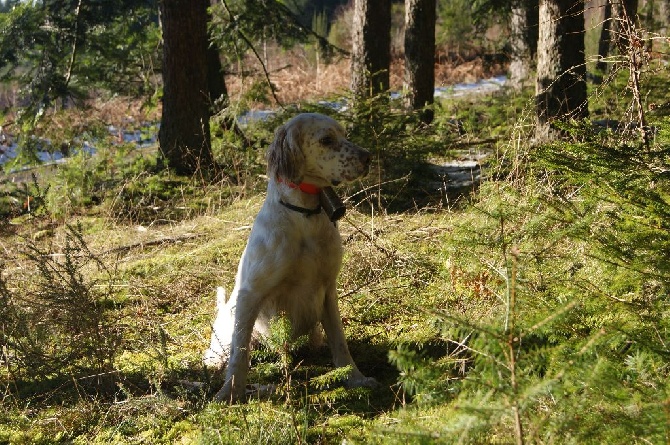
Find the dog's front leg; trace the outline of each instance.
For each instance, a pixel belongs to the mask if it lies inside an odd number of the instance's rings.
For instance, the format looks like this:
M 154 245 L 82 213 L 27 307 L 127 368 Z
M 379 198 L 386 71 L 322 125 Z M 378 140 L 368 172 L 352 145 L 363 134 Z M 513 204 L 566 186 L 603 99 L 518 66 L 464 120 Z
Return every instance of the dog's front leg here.
M 370 387 L 377 386 L 378 382 L 373 378 L 364 376 L 357 367 L 349 351 L 339 310 L 336 289 L 334 285 L 326 292 L 325 309 L 322 321 L 323 328 L 327 336 L 328 342 L 333 358 L 334 365 L 338 367 L 351 366 L 352 371 L 346 383 L 347 387 L 356 387 L 365 386 Z
M 231 355 L 227 366 L 225 383 L 221 390 L 215 396 L 215 400 L 230 403 L 243 400 L 246 394 L 246 385 L 249 362 L 250 344 L 254 325 L 260 309 L 262 298 L 252 295 L 248 290 L 240 289 L 237 295 L 237 303 L 235 309 L 235 322 L 230 350 Z

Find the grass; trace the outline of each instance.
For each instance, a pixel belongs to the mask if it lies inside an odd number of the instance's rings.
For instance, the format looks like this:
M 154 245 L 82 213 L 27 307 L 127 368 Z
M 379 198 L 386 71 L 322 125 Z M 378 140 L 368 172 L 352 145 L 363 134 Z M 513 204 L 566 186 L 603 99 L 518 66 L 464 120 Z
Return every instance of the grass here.
M 394 404 L 393 390 L 385 389 L 382 396 L 366 391 L 346 391 L 340 388 L 324 392 L 315 391 L 304 378 L 321 375 L 330 369 L 327 347 L 317 351 L 301 350 L 297 355 L 290 389 L 300 401 L 287 406 L 281 401 L 261 401 L 233 410 L 223 406 L 210 406 L 204 394 L 192 395 L 178 383 L 180 379 L 207 381 L 208 377 L 220 382 L 220 376 L 207 376 L 201 368 L 200 358 L 208 341 L 209 324 L 214 310 L 214 287 L 222 284 L 230 289 L 249 227 L 261 204 L 260 195 L 239 201 L 219 212 L 185 220 L 177 224 L 142 228 L 116 224 L 103 217 L 82 218 L 82 232 L 90 248 L 101 260 L 114 265 L 114 314 L 123 331 L 123 347 L 113 366 L 118 375 L 116 401 L 110 405 L 105 398 L 73 391 L 78 381 L 63 376 L 53 384 L 60 406 L 39 414 L 29 422 L 31 428 L 26 432 L 24 422 L 15 422 L 28 413 L 20 406 L 30 400 L 30 406 L 42 405 L 41 397 L 16 398 L 14 392 L 19 382 L 6 381 L 8 391 L 4 413 L 12 419 L 0 431 L 0 441 L 38 443 L 42 435 L 56 441 L 77 436 L 78 422 L 88 423 L 86 410 L 111 410 L 86 428 L 85 439 L 102 443 L 134 443 L 136 431 L 149 442 L 189 436 L 201 436 L 208 443 L 221 432 L 210 425 L 211 419 L 218 418 L 217 425 L 235 424 L 242 412 L 245 417 L 242 432 L 229 434 L 227 443 L 250 440 L 272 431 L 273 436 L 262 439 L 268 442 L 293 442 L 299 433 L 303 439 L 325 436 L 332 438 L 365 424 L 368 417 Z M 431 254 L 425 245 L 415 252 L 398 252 L 394 246 L 412 243 L 428 227 L 435 238 L 439 232 L 434 215 L 418 214 L 406 220 L 407 234 L 396 233 L 397 217 L 378 216 L 372 221 L 361 213 L 351 212 L 341 226 L 347 252 L 341 283 L 343 314 L 352 351 L 363 371 L 383 381 L 386 387 L 394 386 L 397 373 L 386 361 L 387 350 L 407 334 L 402 332 L 411 326 L 412 341 L 423 342 L 432 335 L 430 327 L 421 322 L 416 306 L 420 301 L 419 296 L 430 283 L 435 264 L 423 257 Z M 266 351 L 252 367 L 251 381 L 265 383 L 281 381 L 283 376 L 273 369 L 273 355 Z M 61 252 L 65 229 L 57 226 L 44 242 L 50 244 L 53 252 Z M 373 243 L 368 239 L 372 222 L 377 239 Z M 292 416 L 299 416 L 299 432 L 294 431 Z M 270 419 L 282 425 L 284 430 L 265 424 Z M 29 235 L 28 224 L 21 225 L 22 234 Z M 403 295 L 409 295 L 404 303 L 393 301 Z M 69 396 L 61 395 L 63 387 L 68 388 Z M 81 409 L 79 418 L 67 420 Z M 404 270 L 401 274 L 395 270 L 400 264 Z M 391 233 L 393 240 L 386 239 L 385 233 Z
M 216 140 L 217 154 L 230 167 L 227 177 L 213 184 L 159 170 L 151 153 L 103 151 L 98 157 L 79 159 L 49 177 L 50 188 L 38 181 L 21 186 L 2 181 L 10 205 L 0 237 L 3 256 L 0 304 L 3 367 L 0 376 L 0 443 L 23 444 L 74 443 L 126 444 L 145 443 L 517 443 L 520 436 L 525 443 L 667 443 L 670 432 L 668 409 L 668 245 L 667 118 L 667 70 L 655 67 L 645 84 L 647 101 L 656 104 L 647 116 L 658 131 L 651 151 L 643 151 L 634 137 L 590 130 L 581 122 L 572 127 L 573 140 L 536 148 L 527 143 L 532 113 L 530 92 L 441 103 L 434 126 L 426 130 L 395 110 L 381 112 L 379 127 L 353 126 L 352 139 L 374 150 L 378 160 L 368 179 L 339 190 L 350 198 L 348 215 L 339 223 L 346 251 L 339 286 L 342 315 L 352 354 L 363 372 L 380 380 L 382 388 L 347 390 L 339 384 L 343 375 L 332 367 L 327 348 L 284 347 L 281 339 L 253 353 L 249 383 L 276 385 L 276 392 L 233 407 L 211 402 L 223 375 L 203 369 L 199 360 L 208 344 L 217 285 L 230 290 L 249 229 L 263 200 L 262 151 L 281 116 L 254 129 L 256 145 L 242 149 L 229 140 Z M 455 201 L 428 187 L 429 160 L 449 158 L 454 146 L 491 151 L 484 184 Z M 593 118 L 625 116 L 630 97 L 619 80 L 594 89 L 590 99 Z M 65 297 L 86 295 L 98 319 L 85 331 L 77 331 L 66 316 L 83 316 L 81 301 Z M 103 347 L 83 356 L 81 346 L 105 331 L 119 338 L 106 356 Z M 48 369 L 32 365 L 56 360 L 67 352 L 74 358 L 70 365 Z M 56 278 L 45 283 L 38 267 L 47 267 Z M 62 311 L 51 308 L 55 294 L 64 296 Z M 466 135 L 454 131 L 453 118 L 461 119 Z M 30 212 L 20 203 L 33 202 Z

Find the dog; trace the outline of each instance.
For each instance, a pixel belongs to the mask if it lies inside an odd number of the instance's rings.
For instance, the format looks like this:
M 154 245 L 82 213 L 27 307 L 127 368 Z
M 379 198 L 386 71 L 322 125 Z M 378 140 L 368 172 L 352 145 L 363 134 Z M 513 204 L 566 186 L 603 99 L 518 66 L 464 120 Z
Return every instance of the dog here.
M 351 372 L 346 383 L 348 387 L 377 386 L 376 379 L 365 376 L 358 370 L 350 354 L 345 336 L 337 300 L 336 281 L 341 265 L 343 250 L 338 228 L 321 208 L 319 194 L 321 189 L 363 177 L 368 173 L 371 156 L 369 152 L 347 140 L 342 126 L 332 118 L 318 113 L 303 113 L 294 117 L 277 129 L 267 154 L 268 168 L 267 196 L 256 218 L 238 267 L 234 288 L 227 302 L 223 290 L 219 288 L 217 298 L 217 315 L 214 323 L 210 346 L 204 357 L 205 365 L 222 367 L 227 362 L 226 376 L 223 387 L 215 396 L 215 400 L 229 402 L 239 401 L 245 398 L 251 339 L 268 336 L 270 320 L 280 315 L 287 316 L 295 338 L 308 334 L 312 343 L 318 344 L 322 336 L 321 325 L 325 332 L 335 367 L 351 366 Z

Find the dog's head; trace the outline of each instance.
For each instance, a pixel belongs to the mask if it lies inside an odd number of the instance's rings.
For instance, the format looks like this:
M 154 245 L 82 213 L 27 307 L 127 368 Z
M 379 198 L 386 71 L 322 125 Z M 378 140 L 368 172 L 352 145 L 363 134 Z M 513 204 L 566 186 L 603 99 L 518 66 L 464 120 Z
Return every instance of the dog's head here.
M 296 116 L 276 130 L 275 137 L 268 151 L 268 173 L 271 178 L 281 178 L 296 183 L 309 182 L 321 187 L 338 184 L 345 181 L 352 181 L 369 173 L 370 153 L 347 140 L 342 126 L 330 117 L 316 113 L 304 113 Z

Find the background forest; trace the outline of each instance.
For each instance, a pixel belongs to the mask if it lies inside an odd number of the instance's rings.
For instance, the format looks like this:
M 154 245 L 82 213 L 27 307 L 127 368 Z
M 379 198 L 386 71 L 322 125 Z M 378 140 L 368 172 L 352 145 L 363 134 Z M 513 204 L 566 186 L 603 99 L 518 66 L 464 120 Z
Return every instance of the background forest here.
M 473 0 L 297 0 L 5 1 L 0 4 L 0 421 L 0 444 L 289 443 L 427 443 L 670 444 L 670 80 L 667 30 L 670 14 L 668 0 Z M 337 189 L 349 208 L 339 225 L 346 253 L 339 283 L 340 305 L 351 352 L 362 372 L 382 382 L 379 388 L 344 389 L 347 369 L 334 369 L 327 347 L 315 350 L 289 338 L 287 326 L 279 320 L 270 339 L 253 352 L 249 383 L 275 389 L 235 406 L 211 402 L 224 376 L 201 365 L 214 318 L 216 286 L 232 289 L 237 263 L 265 193 L 265 153 L 276 127 L 302 110 L 327 113 L 346 125 L 350 139 L 374 153 L 373 171 L 363 180 Z

